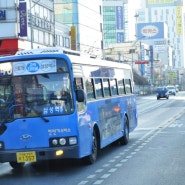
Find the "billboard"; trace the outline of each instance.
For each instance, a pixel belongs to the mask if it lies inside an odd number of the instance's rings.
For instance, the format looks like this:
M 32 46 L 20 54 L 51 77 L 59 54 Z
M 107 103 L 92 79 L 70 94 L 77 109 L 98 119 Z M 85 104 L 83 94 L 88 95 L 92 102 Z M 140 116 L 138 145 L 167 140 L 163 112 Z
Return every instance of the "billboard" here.
M 157 39 L 161 39 L 165 38 L 165 27 L 163 22 L 156 22 L 152 23 L 138 23 L 137 26 L 137 38 L 141 40 Z
M 174 0 L 164 0 L 166 1 L 162 0 L 148 0 L 148 4 L 161 4 L 159 5 L 164 4 L 170 4 L 174 3 Z

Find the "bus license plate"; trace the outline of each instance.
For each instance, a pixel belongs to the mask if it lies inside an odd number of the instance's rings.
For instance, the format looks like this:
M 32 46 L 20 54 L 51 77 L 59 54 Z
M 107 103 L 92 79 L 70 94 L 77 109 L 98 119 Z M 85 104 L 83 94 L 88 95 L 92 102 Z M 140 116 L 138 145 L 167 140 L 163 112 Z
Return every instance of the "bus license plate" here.
M 19 152 L 15 155 L 17 155 L 17 161 L 18 163 L 27 162 L 36 162 L 36 154 L 33 150 L 33 152 Z

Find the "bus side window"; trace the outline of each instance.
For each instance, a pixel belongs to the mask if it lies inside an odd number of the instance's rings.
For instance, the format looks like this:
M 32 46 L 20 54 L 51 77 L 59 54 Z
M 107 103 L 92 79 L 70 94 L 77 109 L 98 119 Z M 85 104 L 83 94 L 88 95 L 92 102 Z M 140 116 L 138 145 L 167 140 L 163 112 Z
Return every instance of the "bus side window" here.
M 110 86 L 109 79 L 108 78 L 104 78 L 103 81 L 104 95 L 105 97 L 110 96 L 111 92 L 110 94 Z
M 87 100 L 95 99 L 94 85 L 93 80 L 92 78 L 87 78 L 89 79 L 86 79 L 85 83 L 87 96 Z
M 119 95 L 125 94 L 125 91 L 123 79 L 119 80 L 118 81 L 118 89 Z
M 110 79 L 110 83 L 111 93 L 112 96 L 118 95 L 118 90 L 117 83 L 116 79 Z
M 96 98 L 102 98 L 103 97 L 103 93 L 102 80 L 101 78 L 95 78 L 95 84 L 96 94 Z
M 126 79 L 124 80 L 125 84 L 125 88 L 126 94 L 128 94 L 132 93 L 131 84 L 130 79 Z

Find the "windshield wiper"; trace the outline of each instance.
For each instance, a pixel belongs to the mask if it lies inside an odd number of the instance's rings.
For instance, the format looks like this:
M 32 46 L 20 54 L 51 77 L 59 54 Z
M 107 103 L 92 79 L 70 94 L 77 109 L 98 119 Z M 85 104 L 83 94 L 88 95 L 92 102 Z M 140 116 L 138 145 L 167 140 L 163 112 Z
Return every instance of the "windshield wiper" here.
M 40 111 L 37 110 L 33 107 L 28 107 L 35 112 L 33 113 L 36 113 L 36 115 L 46 122 L 49 122 L 49 119 L 45 118 L 44 116 L 40 115 Z
M 38 116 L 46 122 L 49 122 L 49 119 L 48 119 L 43 116 Z

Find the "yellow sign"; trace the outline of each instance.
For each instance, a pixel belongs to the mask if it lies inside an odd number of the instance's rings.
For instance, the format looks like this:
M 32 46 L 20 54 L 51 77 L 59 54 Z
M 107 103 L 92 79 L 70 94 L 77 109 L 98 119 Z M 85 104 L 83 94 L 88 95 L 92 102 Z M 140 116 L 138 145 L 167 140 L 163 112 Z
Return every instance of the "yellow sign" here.
M 183 30 L 182 29 L 182 7 L 176 7 L 176 31 L 178 35 L 182 35 Z
M 76 50 L 76 27 L 75 26 L 71 26 L 71 48 L 72 50 Z
M 148 4 L 150 5 L 151 4 L 161 4 L 174 3 L 174 0 L 148 0 Z

